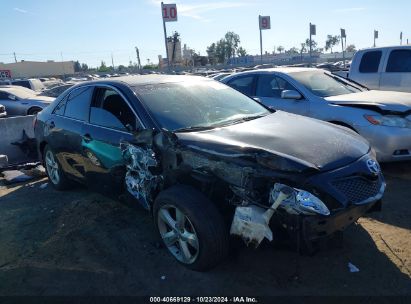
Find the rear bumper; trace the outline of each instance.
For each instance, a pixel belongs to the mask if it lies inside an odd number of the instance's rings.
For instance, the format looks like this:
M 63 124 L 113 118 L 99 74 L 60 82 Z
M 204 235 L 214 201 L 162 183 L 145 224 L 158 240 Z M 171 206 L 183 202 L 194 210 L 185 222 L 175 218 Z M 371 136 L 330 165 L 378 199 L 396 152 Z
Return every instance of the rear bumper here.
M 367 139 L 376 152 L 378 161 L 383 162 L 387 162 L 411 160 L 411 129 L 380 126 L 363 126 L 355 128 L 361 135 Z

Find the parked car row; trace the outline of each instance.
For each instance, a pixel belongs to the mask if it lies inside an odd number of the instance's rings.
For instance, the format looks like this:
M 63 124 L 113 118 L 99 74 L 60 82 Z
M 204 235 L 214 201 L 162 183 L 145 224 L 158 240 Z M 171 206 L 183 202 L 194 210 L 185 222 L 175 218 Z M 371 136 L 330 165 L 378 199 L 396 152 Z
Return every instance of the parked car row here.
M 126 194 L 137 201 L 152 215 L 159 234 L 170 254 L 181 264 L 191 269 L 202 271 L 212 268 L 227 257 L 231 237 L 242 238 L 246 244 L 257 246 L 265 239 L 270 241 L 278 235 L 287 235 L 310 252 L 316 240 L 334 235 L 368 212 L 379 210 L 385 187 L 385 182 L 373 150 L 364 138 L 348 128 L 309 117 L 312 111 L 326 115 L 331 109 L 341 107 L 346 115 L 355 115 L 361 125 L 369 124 L 385 114 L 334 103 L 326 98 L 337 96 L 369 93 L 358 85 L 345 82 L 319 70 L 286 69 L 245 72 L 230 76 L 224 81 L 234 88 L 205 77 L 157 75 L 132 76 L 78 83 L 67 90 L 37 115 L 34 125 L 39 154 L 43 160 L 51 185 L 60 190 L 69 189 L 76 181 L 112 195 Z M 371 116 L 370 120 L 358 118 L 364 114 Z M 248 96 L 261 95 L 258 102 Z M 288 113 L 280 109 L 305 115 Z

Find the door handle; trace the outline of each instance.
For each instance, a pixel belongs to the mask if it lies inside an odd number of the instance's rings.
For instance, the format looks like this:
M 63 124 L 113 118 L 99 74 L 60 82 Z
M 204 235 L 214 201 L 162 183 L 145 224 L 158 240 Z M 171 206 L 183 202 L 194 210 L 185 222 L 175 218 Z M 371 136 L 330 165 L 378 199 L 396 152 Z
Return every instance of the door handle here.
M 91 138 L 90 134 L 86 134 L 82 137 L 84 141 L 84 142 L 88 143 L 92 141 L 92 136 Z

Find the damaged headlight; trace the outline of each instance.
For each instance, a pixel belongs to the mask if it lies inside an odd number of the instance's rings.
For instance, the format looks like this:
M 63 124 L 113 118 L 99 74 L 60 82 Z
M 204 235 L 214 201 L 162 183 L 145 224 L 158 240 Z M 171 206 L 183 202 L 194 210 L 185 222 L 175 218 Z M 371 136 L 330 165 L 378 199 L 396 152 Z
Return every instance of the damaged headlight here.
M 311 193 L 307 191 L 301 190 L 296 188 L 288 187 L 292 189 L 293 194 L 291 195 L 278 206 L 291 214 L 300 214 L 313 215 L 318 214 L 328 216 L 330 212 L 326 205 L 317 197 Z M 288 186 L 282 184 L 276 183 L 270 193 L 270 204 L 276 200 L 279 194 L 281 189 Z

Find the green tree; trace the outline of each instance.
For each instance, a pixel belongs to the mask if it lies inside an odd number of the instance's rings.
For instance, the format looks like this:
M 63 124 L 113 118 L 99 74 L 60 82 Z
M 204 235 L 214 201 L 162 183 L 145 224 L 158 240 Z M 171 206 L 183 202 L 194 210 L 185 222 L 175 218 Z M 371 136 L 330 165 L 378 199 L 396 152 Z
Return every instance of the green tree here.
M 246 50 L 242 47 L 240 46 L 237 50 L 237 54 L 239 57 L 243 57 L 248 55 Z
M 218 63 L 224 63 L 230 58 L 234 57 L 238 52 L 240 43 L 240 39 L 239 35 L 233 32 L 227 32 L 223 38 L 207 47 L 208 61 L 213 64 Z M 243 55 L 246 49 L 241 48 L 241 52 Z
M 284 51 L 284 47 L 283 46 L 279 46 L 278 45 L 277 50 L 280 54 Z
M 351 44 L 347 46 L 346 49 L 347 52 L 356 52 L 356 46 L 353 44 Z
M 81 70 L 81 66 L 79 62 L 80 61 L 75 61 L 74 64 L 74 71 L 76 72 L 80 72 Z
M 312 51 L 316 51 L 317 49 L 317 45 L 318 45 L 316 41 L 315 40 L 311 40 L 311 47 Z M 310 39 L 307 38 L 305 42 L 306 48 L 306 50 L 310 50 Z
M 325 50 L 327 51 L 330 50 L 332 54 L 333 52 L 332 48 L 340 43 L 340 36 L 337 36 L 327 35 L 327 38 L 325 46 Z
M 234 57 L 238 48 L 240 43 L 240 39 L 239 35 L 233 32 L 227 32 L 224 38 L 225 38 L 228 55 L 228 58 Z
M 106 72 L 110 71 L 110 68 L 106 66 L 105 62 L 103 61 L 101 61 L 101 64 L 99 68 L 98 69 L 99 72 Z
M 300 53 L 299 49 L 295 48 L 297 47 L 293 47 L 288 50 L 284 52 L 286 53 L 289 54 L 298 54 Z
M 87 64 L 83 63 L 81 65 L 81 71 L 85 72 L 89 70 L 89 68 Z
M 208 46 L 206 51 L 209 59 L 210 64 L 214 65 L 214 64 L 218 63 L 218 59 L 216 49 L 216 43 L 213 43 L 209 46 Z

